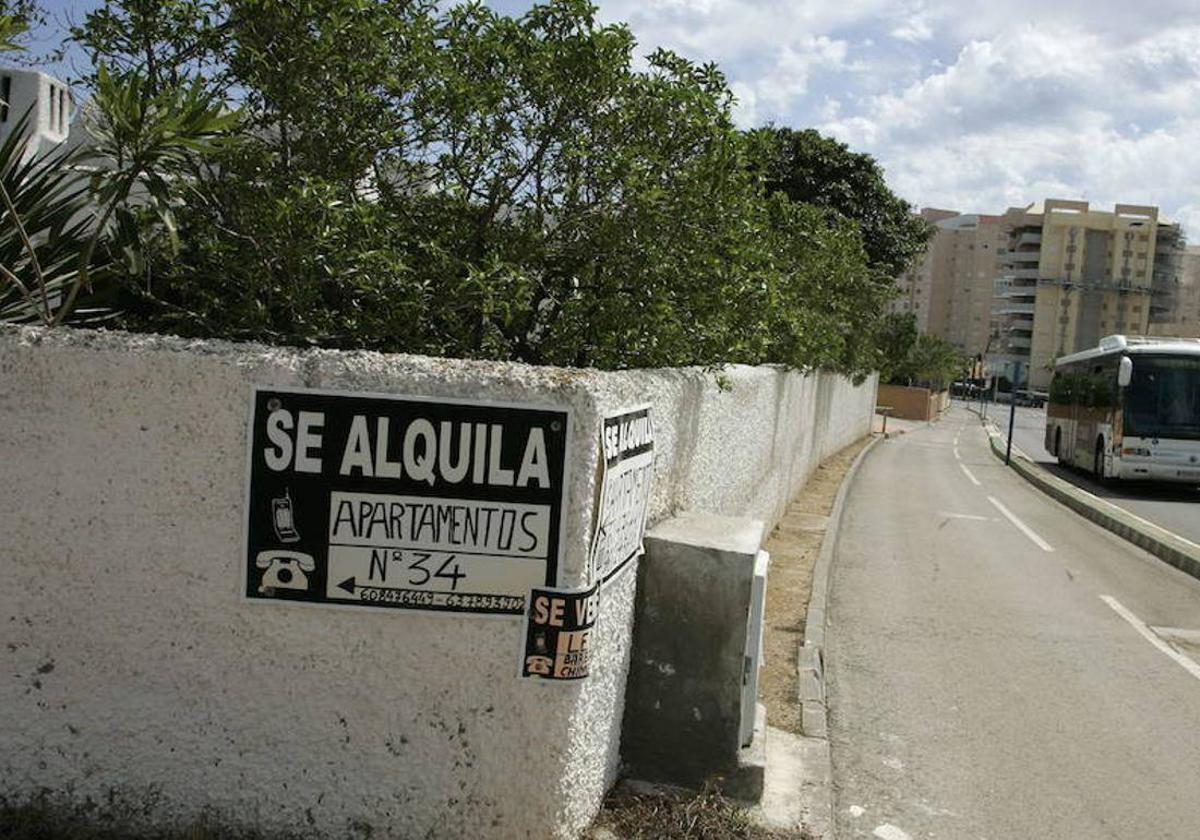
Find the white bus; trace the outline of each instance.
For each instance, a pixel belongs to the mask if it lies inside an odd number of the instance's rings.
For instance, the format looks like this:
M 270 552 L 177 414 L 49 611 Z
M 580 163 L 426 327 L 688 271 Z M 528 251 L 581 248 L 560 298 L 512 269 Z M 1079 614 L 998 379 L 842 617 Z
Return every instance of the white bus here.
M 1100 478 L 1141 479 L 1200 483 L 1200 339 L 1161 339 L 1115 335 L 1102 338 L 1099 347 L 1058 358 L 1050 390 L 1045 433 L 1045 448 L 1062 463 L 1089 470 Z

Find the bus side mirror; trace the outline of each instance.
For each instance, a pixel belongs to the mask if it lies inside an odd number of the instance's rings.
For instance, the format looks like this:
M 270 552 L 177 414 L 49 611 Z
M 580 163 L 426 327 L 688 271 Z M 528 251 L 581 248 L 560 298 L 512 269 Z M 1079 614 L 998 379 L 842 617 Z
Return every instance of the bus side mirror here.
M 1131 358 L 1127 356 L 1123 356 L 1120 360 L 1119 364 L 1117 381 L 1119 386 L 1123 388 L 1129 386 L 1132 380 L 1133 368 L 1133 363 Z

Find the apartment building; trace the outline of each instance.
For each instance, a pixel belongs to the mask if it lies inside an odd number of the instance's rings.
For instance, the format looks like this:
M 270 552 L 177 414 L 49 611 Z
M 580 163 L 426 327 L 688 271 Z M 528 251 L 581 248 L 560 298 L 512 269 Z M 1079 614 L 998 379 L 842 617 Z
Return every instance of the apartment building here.
M 955 211 L 926 208 L 920 214 L 935 225 L 935 233 L 921 262 L 898 280 L 899 296 L 891 303 L 891 312 L 913 312 L 920 332 L 945 338 L 967 355 L 983 354 L 987 348 L 995 279 L 1008 237 L 1000 216 L 976 214 L 961 214 Z
M 1035 389 L 1047 389 L 1056 357 L 1097 345 L 1100 337 L 1112 333 L 1147 334 L 1156 294 L 1162 308 L 1171 306 L 1163 295 L 1182 236 L 1179 227 L 1160 220 L 1156 206 L 1117 204 L 1111 212 L 1092 209 L 1087 202 L 1049 199 L 1042 203 L 1009 210 L 1002 218 L 1010 231 L 993 310 L 993 344 L 988 354 L 991 371 L 1012 379 L 1018 366 L 1021 370 L 1019 379 Z M 1156 259 L 1160 259 L 1159 272 L 1155 272 Z
M 1156 280 L 1148 334 L 1156 336 L 1200 338 L 1200 247 L 1179 245 L 1171 248 L 1168 256 L 1167 269 L 1160 272 L 1157 265 L 1159 259 L 1156 255 L 1156 274 L 1160 275 Z M 1181 237 L 1176 241 L 1182 243 Z
M 27 133 L 33 138 L 28 150 L 32 154 L 45 153 L 68 138 L 74 102 L 69 89 L 64 83 L 40 71 L 6 67 L 0 67 L 0 143 L 5 142 L 24 116 L 28 115 Z
M 935 234 L 922 260 L 896 280 L 898 295 L 889 303 L 889 311 L 895 313 L 910 313 L 914 315 L 919 333 L 927 333 L 929 329 L 932 302 L 935 287 L 947 274 L 952 246 L 950 240 Z M 929 208 L 921 208 L 919 215 L 936 226 L 943 221 L 959 216 L 957 211 Z

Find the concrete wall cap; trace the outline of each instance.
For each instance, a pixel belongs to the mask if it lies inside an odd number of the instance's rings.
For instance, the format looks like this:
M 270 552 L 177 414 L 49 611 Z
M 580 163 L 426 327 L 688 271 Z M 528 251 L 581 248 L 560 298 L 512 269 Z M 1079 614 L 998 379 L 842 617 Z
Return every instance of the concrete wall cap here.
M 732 553 L 755 554 L 761 546 L 765 533 L 765 524 L 762 520 L 746 517 L 723 516 L 704 512 L 684 512 L 657 525 L 646 533 L 646 539 L 668 541 L 711 548 Z

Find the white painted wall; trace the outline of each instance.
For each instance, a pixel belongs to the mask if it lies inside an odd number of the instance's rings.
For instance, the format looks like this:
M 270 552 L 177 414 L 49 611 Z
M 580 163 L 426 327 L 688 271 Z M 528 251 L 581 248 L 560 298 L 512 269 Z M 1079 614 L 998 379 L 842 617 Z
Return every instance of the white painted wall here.
M 569 838 L 587 824 L 615 775 L 631 626 L 634 575 L 625 573 L 604 590 L 592 678 L 569 686 L 523 683 L 514 677 L 520 621 L 247 604 L 240 599 L 247 420 L 253 383 L 560 404 L 572 409 L 575 428 L 562 585 L 581 587 L 596 484 L 599 419 L 604 412 L 646 401 L 653 405 L 658 455 L 651 519 L 688 508 L 774 520 L 820 458 L 869 431 L 875 380 L 856 386 L 829 374 L 803 376 L 768 367 L 728 369 L 731 390 L 720 390 L 712 373 L 693 369 L 606 373 L 380 354 L 312 351 L 101 332 L 0 327 L 0 567 L 6 571 L 0 599 L 5 644 L 0 650 L 0 790 L 12 797 L 48 789 L 76 801 L 117 799 L 142 807 L 156 824 L 184 823 L 205 812 L 266 828 L 349 836 L 366 824 L 390 836 Z
M 5 141 L 24 115 L 29 112 L 27 132 L 31 137 L 30 151 L 34 153 L 45 153 L 67 139 L 74 108 L 74 103 L 69 89 L 65 83 L 40 71 L 10 67 L 0 67 L 0 99 L 5 88 L 10 90 L 7 109 L 0 108 L 0 142 Z M 6 76 L 9 80 L 7 84 L 2 81 Z

